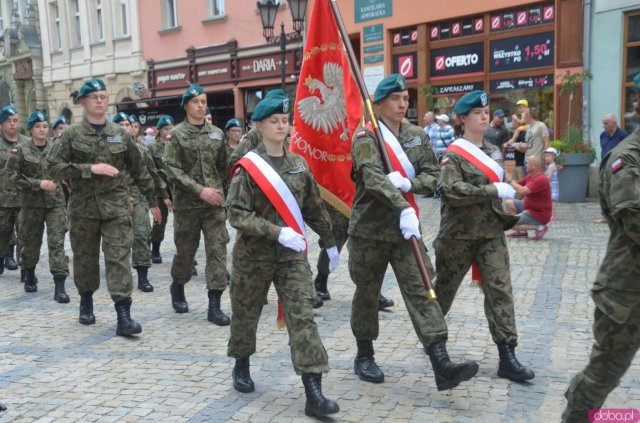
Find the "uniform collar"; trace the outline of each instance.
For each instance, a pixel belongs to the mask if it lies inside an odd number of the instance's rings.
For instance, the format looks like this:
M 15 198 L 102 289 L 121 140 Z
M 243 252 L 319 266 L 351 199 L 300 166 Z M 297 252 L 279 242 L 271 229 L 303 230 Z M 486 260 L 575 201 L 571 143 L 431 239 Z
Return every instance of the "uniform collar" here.
M 293 157 L 287 149 L 283 147 L 284 151 L 284 160 L 279 172 L 280 173 L 286 173 L 293 169 L 298 165 L 293 158 Z M 271 164 L 271 158 L 267 153 L 263 143 L 261 142 L 258 146 L 254 151 L 256 153 L 262 158 L 266 161 Z

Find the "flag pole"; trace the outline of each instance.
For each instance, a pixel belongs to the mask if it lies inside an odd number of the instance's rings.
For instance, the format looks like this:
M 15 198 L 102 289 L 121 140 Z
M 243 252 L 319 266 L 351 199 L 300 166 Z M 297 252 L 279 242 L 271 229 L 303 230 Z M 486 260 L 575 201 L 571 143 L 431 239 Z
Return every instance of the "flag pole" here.
M 387 151 L 384 147 L 384 141 L 377 119 L 373 110 L 373 106 L 367 89 L 362 76 L 340 12 L 337 5 L 336 0 L 330 0 L 331 8 L 335 18 L 343 44 L 346 50 L 353 76 L 355 80 L 364 103 L 364 113 L 368 119 L 372 124 L 379 151 L 383 159 L 384 164 L 388 173 L 393 169 L 390 158 Z M 414 235 L 409 240 L 419 269 L 428 299 L 435 299 L 436 297 L 432 282 L 427 270 L 418 239 Z

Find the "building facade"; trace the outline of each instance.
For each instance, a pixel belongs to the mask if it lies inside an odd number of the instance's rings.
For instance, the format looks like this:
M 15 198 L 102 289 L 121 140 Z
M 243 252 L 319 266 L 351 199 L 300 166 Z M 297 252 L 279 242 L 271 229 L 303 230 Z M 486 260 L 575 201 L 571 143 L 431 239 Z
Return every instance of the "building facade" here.
M 22 118 L 23 127 L 26 122 L 26 117 L 35 110 L 46 110 L 46 97 L 42 77 L 43 62 L 37 5 L 27 0 L 14 1 L 10 0 L 0 0 L 0 37 L 1 41 L 0 58 L 0 107 L 10 104 L 15 106 Z
M 121 101 L 135 100 L 146 93 L 146 63 L 142 57 L 139 18 L 138 0 L 37 0 L 40 13 L 40 26 L 42 31 L 43 63 L 42 73 L 44 86 L 46 90 L 46 107 L 52 119 L 59 115 L 64 115 L 72 121 L 77 123 L 81 118 L 81 108 L 74 100 L 75 93 L 86 80 L 92 78 L 102 78 L 107 85 L 110 104 L 110 113 L 114 113 L 116 109 L 115 104 Z

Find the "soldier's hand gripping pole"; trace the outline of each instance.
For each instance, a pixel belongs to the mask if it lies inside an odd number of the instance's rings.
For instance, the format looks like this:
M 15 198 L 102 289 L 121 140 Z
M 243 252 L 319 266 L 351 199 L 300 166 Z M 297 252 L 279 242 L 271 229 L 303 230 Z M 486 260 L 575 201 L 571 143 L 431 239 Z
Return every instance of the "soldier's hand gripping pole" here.
M 342 18 L 337 5 L 336 0 L 330 0 L 331 6 L 340 34 L 341 39 L 346 50 L 353 76 L 355 80 L 364 103 L 364 111 L 365 115 L 372 124 L 379 151 L 382 157 L 387 173 L 393 170 L 390 158 L 384 144 L 384 140 L 377 119 L 375 115 L 370 97 L 362 76 Z M 432 299 L 436 298 L 435 292 L 423 258 L 422 252 L 417 238 L 413 235 L 409 241 L 421 275 L 426 292 L 427 298 Z

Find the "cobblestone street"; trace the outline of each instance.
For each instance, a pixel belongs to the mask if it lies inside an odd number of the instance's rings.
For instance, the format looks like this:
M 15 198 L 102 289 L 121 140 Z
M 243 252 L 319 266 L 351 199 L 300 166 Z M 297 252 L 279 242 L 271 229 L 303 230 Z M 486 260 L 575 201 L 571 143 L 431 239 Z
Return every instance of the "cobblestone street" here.
M 305 392 L 291 365 L 286 331 L 276 329 L 276 292 L 271 288 L 258 331 L 258 349 L 250 364 L 257 391 L 245 395 L 233 390 L 231 376 L 233 361 L 225 355 L 230 327 L 218 327 L 206 321 L 207 295 L 204 280 L 204 246 L 198 250 L 199 274 L 185 287 L 190 313 L 177 315 L 171 307 L 169 292 L 171 263 L 174 247 L 170 223 L 162 251 L 164 263 L 150 268 L 149 278 L 156 290 L 150 294 L 134 289 L 132 317 L 143 325 L 142 335 L 129 339 L 115 336 L 116 315 L 104 281 L 94 297 L 96 324 L 88 327 L 78 323 L 79 297 L 70 277 L 67 283 L 71 304 L 54 303 L 45 247 L 36 273 L 40 281 L 37 294 L 25 294 L 17 271 L 6 271 L 0 278 L 0 399 L 9 409 L 0 415 L 0 422 L 115 422 L 272 422 L 311 421 L 304 416 Z M 380 338 L 374 343 L 377 362 L 387 376 L 383 385 L 361 382 L 352 372 L 356 348 L 349 321 L 354 287 L 348 275 L 346 247 L 340 265 L 328 281 L 332 299 L 314 313 L 333 369 L 323 380 L 324 395 L 338 402 L 342 411 L 333 419 L 348 422 L 558 422 L 565 403 L 563 394 L 571 377 L 586 364 L 592 341 L 591 324 L 594 305 L 587 294 L 604 253 L 609 232 L 607 225 L 593 223 L 600 215 L 597 202 L 579 204 L 557 204 L 558 222 L 553 222 L 543 240 L 515 239 L 509 241 L 519 337 L 518 358 L 537 373 L 531 384 L 514 383 L 497 377 L 498 353 L 488 331 L 481 292 L 465 278 L 449 316 L 449 351 L 453 360 L 476 359 L 481 367 L 478 376 L 450 391 L 437 392 L 429 360 L 418 341 L 391 271 L 387 273 L 382 292 L 397 304 L 386 312 L 380 312 Z M 613 408 L 640 408 L 640 363 L 637 359 L 604 405 Z M 429 250 L 439 224 L 439 201 L 421 198 L 421 220 Z M 313 271 L 318 250 L 316 234 L 312 235 L 310 258 Z M 231 313 L 227 290 L 223 295 L 223 310 Z M 227 249 L 231 263 L 232 242 Z

